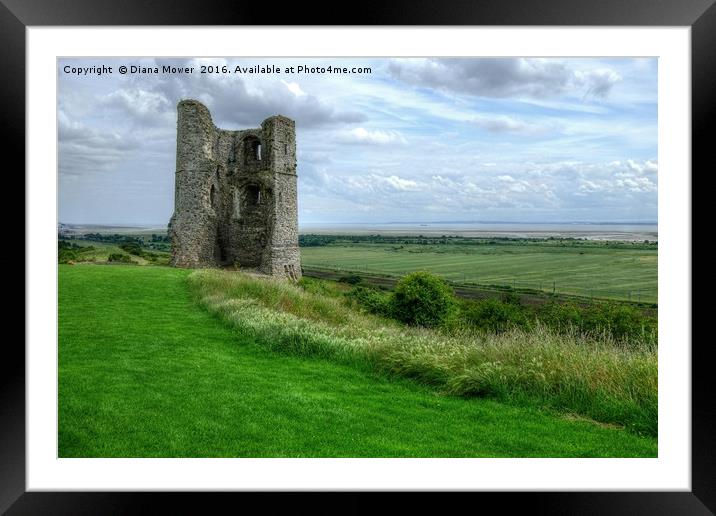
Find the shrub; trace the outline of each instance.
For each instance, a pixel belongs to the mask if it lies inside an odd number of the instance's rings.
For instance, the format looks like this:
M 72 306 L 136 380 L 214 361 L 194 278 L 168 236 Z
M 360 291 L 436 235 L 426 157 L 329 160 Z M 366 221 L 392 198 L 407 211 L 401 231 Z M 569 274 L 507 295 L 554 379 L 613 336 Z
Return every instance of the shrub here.
M 77 259 L 79 252 L 79 247 L 77 244 L 65 242 L 60 240 L 58 243 L 58 263 L 66 263 L 69 261 L 73 261 Z
M 528 321 L 526 316 L 520 305 L 513 302 L 506 302 L 495 299 L 487 299 L 480 301 L 467 303 L 463 311 L 463 318 L 471 325 L 479 328 L 497 333 L 500 333 L 512 328 L 519 327 L 526 327 Z
M 456 307 L 456 302 L 454 293 L 450 286 L 441 278 L 425 271 L 417 271 L 405 276 L 397 283 L 390 301 L 392 314 L 397 319 L 407 324 L 425 327 L 437 327 L 445 324 L 453 313 Z
M 82 247 L 77 244 L 73 242 L 69 242 L 60 240 L 58 240 L 58 249 L 79 249 Z
M 391 299 L 390 295 L 375 289 L 361 286 L 357 286 L 346 294 L 348 298 L 354 301 L 368 312 L 386 317 L 392 317 L 392 312 Z
M 646 315 L 639 309 L 632 306 L 616 303 L 598 303 L 586 306 L 579 306 L 572 302 L 551 302 L 537 309 L 536 316 L 542 323 L 558 330 L 564 330 L 573 327 L 586 334 L 597 336 L 601 334 L 606 334 L 617 340 L 638 341 L 651 344 L 656 344 L 657 326 L 657 318 Z
M 578 306 L 571 302 L 561 302 L 553 301 L 542 306 L 537 309 L 537 316 L 539 320 L 548 326 L 560 330 L 566 330 L 570 328 L 583 328 L 582 319 L 582 311 Z
M 133 263 L 130 256 L 125 254 L 119 253 L 111 253 L 109 256 L 107 261 L 110 263 Z
M 119 247 L 123 250 L 130 254 L 141 256 L 143 255 L 143 251 L 140 245 L 136 242 L 127 242 L 120 245 Z
M 96 249 L 92 246 L 80 246 L 74 243 L 70 243 L 62 241 L 58 241 L 58 262 L 63 263 L 83 261 L 87 261 L 92 259 L 91 253 Z
M 58 263 L 66 263 L 70 261 L 74 261 L 77 260 L 79 254 L 77 250 L 70 248 L 60 247 L 58 250 Z
M 656 324 L 655 320 L 643 314 L 641 310 L 631 306 L 615 303 L 604 303 L 592 307 L 584 312 L 583 319 L 583 324 L 585 331 L 597 333 L 601 331 L 608 331 L 614 338 L 631 340 L 636 339 L 647 341 L 655 340 Z

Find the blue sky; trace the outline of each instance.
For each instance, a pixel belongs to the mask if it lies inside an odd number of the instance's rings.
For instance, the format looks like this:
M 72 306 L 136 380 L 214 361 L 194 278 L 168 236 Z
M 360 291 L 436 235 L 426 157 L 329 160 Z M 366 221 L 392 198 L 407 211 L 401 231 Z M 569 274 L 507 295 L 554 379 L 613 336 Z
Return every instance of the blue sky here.
M 59 213 L 63 223 L 167 224 L 173 210 L 176 139 L 176 103 L 183 98 L 195 98 L 208 105 L 216 125 L 226 129 L 257 127 L 268 115 L 283 114 L 296 120 L 299 182 L 299 223 L 346 222 L 527 221 L 657 221 L 657 60 L 648 58 L 586 59 L 481 58 L 477 59 L 276 58 L 176 59 L 112 58 L 103 60 L 61 59 L 58 64 Z M 161 66 L 246 65 L 371 67 L 371 74 L 255 74 L 119 75 L 115 70 L 121 65 Z M 105 64 L 113 67 L 115 74 L 75 75 L 62 72 L 65 65 L 86 67 Z

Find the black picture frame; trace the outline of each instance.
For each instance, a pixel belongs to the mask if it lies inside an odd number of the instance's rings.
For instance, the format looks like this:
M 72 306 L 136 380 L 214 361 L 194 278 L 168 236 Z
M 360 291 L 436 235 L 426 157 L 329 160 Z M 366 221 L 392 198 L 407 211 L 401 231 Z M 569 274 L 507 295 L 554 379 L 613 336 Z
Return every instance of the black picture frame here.
M 25 129 L 25 30 L 27 26 L 200 25 L 448 25 L 653 26 L 691 26 L 692 50 L 692 168 L 705 174 L 712 169 L 708 141 L 716 109 L 716 0 L 530 0 L 448 1 L 396 0 L 384 3 L 360 2 L 338 10 L 335 3 L 320 1 L 307 4 L 285 4 L 279 9 L 267 9 L 259 2 L 202 1 L 80 0 L 57 2 L 50 0 L 0 0 L 0 63 L 3 77 L 0 87 L 4 118 L 2 146 L 4 154 L 10 151 L 19 158 L 15 170 L 24 169 Z M 25 354 L 19 338 L 6 338 L 0 364 L 0 514 L 94 514 L 115 513 L 212 512 L 208 506 L 217 502 L 239 509 L 228 498 L 239 494 L 213 493 L 75 493 L 25 492 Z M 500 504 L 500 512 L 518 509 L 554 514 L 713 514 L 716 509 L 716 461 L 714 451 L 716 428 L 710 385 L 711 363 L 707 358 L 710 338 L 692 346 L 692 492 L 586 492 L 480 493 L 460 494 L 457 498 L 478 496 L 477 511 L 488 501 Z M 272 494 L 244 494 L 241 505 L 247 508 L 254 502 L 265 512 L 277 512 L 278 504 L 289 505 L 294 511 L 311 505 L 313 513 L 331 512 L 322 493 L 290 494 L 281 499 Z M 341 512 L 363 512 L 383 503 L 378 494 L 352 493 L 341 501 Z M 426 507 L 423 492 L 402 497 L 403 510 L 412 505 Z M 16 222 L 18 209 L 4 214 Z M 24 191 L 24 180 L 18 188 Z

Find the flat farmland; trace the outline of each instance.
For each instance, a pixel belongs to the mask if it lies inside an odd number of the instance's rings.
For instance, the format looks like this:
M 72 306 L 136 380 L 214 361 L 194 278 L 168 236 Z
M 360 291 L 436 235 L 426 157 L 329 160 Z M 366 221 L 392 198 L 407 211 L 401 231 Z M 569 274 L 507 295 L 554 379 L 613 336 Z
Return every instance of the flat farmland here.
M 375 243 L 341 243 L 301 248 L 302 265 L 306 267 L 353 271 L 392 276 L 401 276 L 414 270 L 427 270 L 456 283 L 511 287 L 519 289 L 531 289 L 582 296 L 657 303 L 657 249 L 646 246 L 602 243 L 590 244 L 575 243 L 562 245 L 549 243 L 542 244 L 525 242 L 493 245 L 402 245 Z

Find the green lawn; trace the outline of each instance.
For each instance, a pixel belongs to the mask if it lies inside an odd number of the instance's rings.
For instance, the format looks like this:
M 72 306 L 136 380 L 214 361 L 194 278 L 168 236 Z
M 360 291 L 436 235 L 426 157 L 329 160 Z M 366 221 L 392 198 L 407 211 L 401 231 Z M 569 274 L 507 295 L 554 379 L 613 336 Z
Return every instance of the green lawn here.
M 398 246 L 389 244 L 337 244 L 301 248 L 302 265 L 370 272 L 389 275 L 402 275 L 417 270 L 427 270 L 457 282 L 473 282 L 485 285 L 498 285 L 538 289 L 551 292 L 555 286 L 557 292 L 567 294 L 657 302 L 657 251 L 653 249 L 630 249 L 601 247 L 540 245 L 515 245 L 443 246 L 440 253 L 436 246 L 431 248 L 415 245 Z
M 533 409 L 510 406 L 487 400 L 448 397 L 410 381 L 383 377 L 354 367 L 317 359 L 272 353 L 207 313 L 191 300 L 185 279 L 189 271 L 162 267 L 59 265 L 59 457 L 71 457 L 552 457 L 657 456 L 657 440 L 586 421 L 570 420 Z

